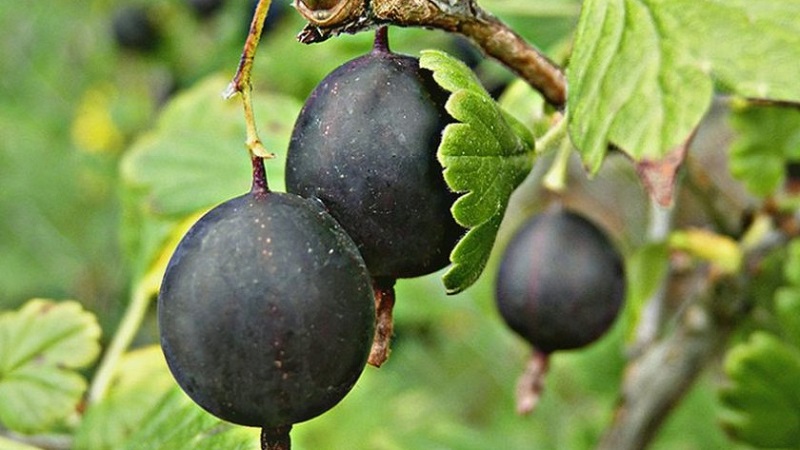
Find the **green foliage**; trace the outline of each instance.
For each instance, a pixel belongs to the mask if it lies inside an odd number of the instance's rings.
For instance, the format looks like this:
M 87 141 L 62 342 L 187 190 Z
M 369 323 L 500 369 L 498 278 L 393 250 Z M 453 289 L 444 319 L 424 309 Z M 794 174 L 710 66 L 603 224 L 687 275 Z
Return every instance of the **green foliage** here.
M 743 182 L 754 195 L 767 196 L 776 190 L 784 182 L 787 161 L 800 161 L 800 111 L 788 108 L 747 106 L 734 111 L 731 117 L 731 124 L 736 132 L 736 140 L 732 143 L 730 153 L 730 165 L 732 174 Z
M 800 386 L 797 382 L 800 377 L 800 286 L 797 268 L 800 263 L 800 240 L 796 239 L 789 244 L 784 266 L 784 278 L 788 284 L 775 290 L 773 310 L 774 320 L 772 332 L 757 330 L 744 341 L 733 347 L 726 356 L 724 369 L 731 383 L 720 392 L 723 409 L 720 417 L 724 427 L 734 438 L 755 446 L 770 448 L 779 447 L 796 448 L 800 442 Z
M 219 96 L 229 81 L 223 76 L 211 76 L 172 100 L 159 117 L 155 130 L 139 138 L 122 161 L 122 176 L 128 187 L 135 192 L 145 190 L 140 199 L 146 212 L 156 216 L 179 217 L 214 205 L 223 200 L 248 191 L 251 170 L 244 145 L 245 125 L 242 119 L 241 103 L 238 99 L 224 100 Z M 288 144 L 288 138 L 300 105 L 291 98 L 254 92 L 254 109 L 260 128 L 266 131 L 263 140 L 266 148 L 281 156 Z M 283 190 L 282 159 L 266 161 L 271 189 Z
M 725 370 L 732 384 L 721 393 L 725 409 L 721 417 L 724 425 L 732 436 L 759 447 L 788 447 L 795 448 L 800 442 L 800 386 L 797 382 L 800 377 L 800 350 L 783 342 L 778 338 L 765 332 L 754 332 L 748 340 L 732 349 L 726 358 Z M 793 314 L 800 314 L 800 310 L 795 310 Z
M 446 105 L 447 112 L 460 123 L 449 124 L 445 129 L 437 155 L 444 168 L 444 178 L 453 191 L 464 194 L 453 205 L 452 212 L 457 222 L 469 230 L 456 246 L 451 255 L 452 265 L 443 278 L 448 293 L 459 293 L 476 281 L 486 264 L 510 196 L 531 170 L 535 144 L 532 136 L 526 128 L 497 105 L 466 65 L 442 52 L 424 51 L 419 65 L 434 72 L 434 78 L 443 88 L 451 93 Z
M 198 407 L 176 386 L 164 360 L 160 347 L 153 345 L 126 354 L 120 363 L 109 394 L 99 402 L 89 406 L 76 433 L 73 447 L 77 450 L 158 449 L 168 450 L 179 449 L 259 449 L 257 430 L 235 427 L 223 423 Z
M 615 144 L 636 160 L 657 160 L 688 139 L 709 106 L 713 88 L 712 80 L 717 80 L 732 92 L 745 96 L 795 101 L 800 99 L 800 88 L 788 61 L 800 60 L 800 22 L 788 19 L 800 15 L 800 3 L 777 0 L 750 2 L 742 0 L 727 2 L 684 0 L 591 0 L 584 2 L 568 73 L 570 134 L 591 171 L 597 171 L 605 156 L 608 144 Z
M 237 427 L 222 422 L 201 409 L 188 398 L 178 387 L 174 386 L 152 409 L 144 422 L 128 439 L 122 446 L 118 447 L 122 450 L 165 450 L 184 449 L 207 450 L 223 449 L 238 450 L 256 450 L 260 448 L 257 429 Z
M 33 299 L 18 310 L 0 314 L 0 416 L 0 423 L 12 430 L 26 433 L 44 431 L 70 416 L 74 411 L 87 386 L 86 381 L 76 370 L 85 367 L 93 362 L 99 353 L 100 329 L 93 314 L 85 311 L 79 303 L 72 301 L 57 302 L 41 299 Z
M 170 389 L 174 387 L 174 382 L 167 369 L 160 347 L 156 344 L 148 347 L 127 353 L 120 362 L 108 394 L 99 402 L 90 404 L 86 411 L 75 436 L 74 449 L 79 450 L 113 450 L 121 448 L 128 438 L 147 421 L 149 417 L 156 413 L 155 409 Z

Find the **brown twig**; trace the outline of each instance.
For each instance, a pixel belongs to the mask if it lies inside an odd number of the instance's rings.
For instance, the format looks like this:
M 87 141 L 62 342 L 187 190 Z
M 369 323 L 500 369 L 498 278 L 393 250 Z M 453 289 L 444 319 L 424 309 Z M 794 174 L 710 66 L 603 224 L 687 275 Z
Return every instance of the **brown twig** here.
M 297 38 L 303 43 L 320 42 L 342 33 L 352 34 L 386 24 L 408 27 L 418 27 L 433 28 L 460 34 L 468 38 L 487 54 L 501 62 L 542 93 L 548 103 L 561 109 L 566 103 L 566 80 L 561 68 L 496 17 L 480 8 L 474 0 L 371 0 L 341 0 L 352 10 L 360 14 L 342 14 L 343 19 L 338 21 L 328 18 L 323 22 L 317 21 L 313 14 L 306 14 L 302 9 L 298 9 L 310 23 L 304 29 Z M 295 1 L 302 4 L 302 0 Z

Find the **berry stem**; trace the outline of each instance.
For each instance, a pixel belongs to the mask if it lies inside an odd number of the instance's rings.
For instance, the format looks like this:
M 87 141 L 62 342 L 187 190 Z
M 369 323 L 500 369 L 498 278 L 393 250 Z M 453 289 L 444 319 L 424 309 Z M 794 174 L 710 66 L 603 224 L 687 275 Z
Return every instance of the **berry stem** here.
M 252 154 L 251 153 L 252 173 L 252 180 L 251 193 L 255 195 L 262 195 L 268 193 L 269 190 L 266 172 L 263 160 L 265 158 Z
M 549 368 L 549 354 L 534 349 L 532 354 L 523 373 L 518 380 L 516 392 L 517 404 L 517 413 L 522 415 L 530 413 L 537 405 L 544 388 L 544 380 Z
M 382 26 L 377 28 L 375 32 L 375 37 L 373 47 L 373 52 L 378 53 L 390 53 L 391 49 L 390 51 L 388 36 L 388 26 Z
M 367 362 L 372 366 L 379 367 L 388 359 L 390 351 L 390 343 L 393 332 L 393 309 L 395 302 L 395 295 L 394 288 L 395 280 L 390 278 L 377 278 L 373 280 L 373 289 L 375 301 L 376 315 L 376 326 L 374 339 L 370 354 Z
M 237 94 L 241 94 L 244 111 L 246 127 L 246 146 L 251 154 L 263 158 L 271 158 L 275 156 L 266 150 L 258 136 L 253 110 L 251 94 L 252 90 L 251 74 L 255 56 L 271 0 L 259 0 L 248 33 L 236 73 L 223 94 L 224 98 L 229 98 Z
M 261 450 L 291 450 L 291 444 L 290 433 L 292 426 L 290 425 L 285 425 L 272 428 L 262 428 L 261 433 Z

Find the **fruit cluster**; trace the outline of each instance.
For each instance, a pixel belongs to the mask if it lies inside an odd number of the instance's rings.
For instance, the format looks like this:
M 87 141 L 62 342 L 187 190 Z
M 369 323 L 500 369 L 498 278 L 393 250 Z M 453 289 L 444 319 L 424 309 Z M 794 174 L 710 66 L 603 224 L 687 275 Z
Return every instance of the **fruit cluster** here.
M 424 275 L 447 265 L 449 253 L 462 231 L 448 212 L 454 195 L 448 190 L 435 157 L 442 130 L 449 120 L 443 106 L 447 96 L 413 58 L 389 52 L 385 29 L 378 32 L 374 51 L 333 71 L 312 94 L 297 119 L 287 157 L 287 194 L 269 191 L 260 158 L 253 158 L 254 176 L 251 192 L 223 203 L 202 217 L 181 240 L 167 267 L 159 296 L 159 321 L 161 342 L 169 367 L 181 387 L 198 404 L 216 416 L 237 424 L 261 427 L 268 440 L 285 441 L 292 424 L 315 417 L 338 403 L 352 387 L 365 367 L 374 339 L 371 362 L 378 366 L 386 359 L 391 329 L 392 286 L 396 278 Z
M 168 265 L 159 294 L 158 313 L 162 347 L 170 368 L 182 389 L 203 408 L 229 422 L 262 428 L 263 448 L 287 448 L 292 424 L 310 419 L 333 407 L 349 392 L 368 363 L 378 366 L 386 360 L 392 331 L 393 285 L 396 279 L 426 275 L 449 264 L 449 254 L 464 231 L 449 213 L 456 196 L 447 187 L 435 155 L 444 129 L 452 120 L 443 107 L 448 96 L 414 58 L 390 52 L 385 28 L 378 30 L 373 51 L 336 69 L 312 92 L 297 119 L 288 150 L 286 168 L 287 194 L 269 191 L 261 159 L 254 156 L 252 191 L 219 205 L 200 219 L 182 239 Z M 509 325 L 543 352 L 579 347 L 599 337 L 610 326 L 621 304 L 621 261 L 604 235 L 590 223 L 569 212 L 535 218 L 523 231 L 507 253 L 498 278 L 498 304 Z

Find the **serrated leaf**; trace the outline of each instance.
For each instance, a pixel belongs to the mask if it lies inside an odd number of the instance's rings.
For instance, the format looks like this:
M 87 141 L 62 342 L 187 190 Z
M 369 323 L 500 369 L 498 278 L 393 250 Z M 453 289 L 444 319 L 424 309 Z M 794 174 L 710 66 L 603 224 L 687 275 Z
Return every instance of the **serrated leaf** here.
M 235 426 L 221 421 L 203 410 L 195 404 L 176 386 L 167 393 L 152 409 L 145 422 L 118 448 L 122 450 L 173 450 L 177 449 L 210 450 L 224 449 L 229 450 L 260 450 L 259 429 Z
M 450 255 L 452 265 L 443 278 L 448 293 L 453 294 L 464 290 L 477 280 L 486 264 L 511 193 L 525 178 L 532 168 L 535 143 L 527 128 L 501 109 L 489 95 L 469 68 L 456 59 L 440 51 L 423 51 L 419 65 L 433 72 L 435 81 L 451 93 L 445 108 L 457 122 L 446 126 L 438 152 L 438 158 L 444 169 L 445 180 L 452 190 L 463 194 L 454 204 L 451 210 L 456 221 L 469 230 Z
M 796 81 L 796 73 L 787 62 L 800 60 L 800 21 L 788 19 L 800 16 L 800 3 L 779 0 L 762 1 L 674 0 L 589 0 L 584 2 L 567 77 L 569 84 L 568 100 L 571 136 L 591 171 L 598 171 L 610 143 L 615 144 L 635 160 L 647 159 L 658 160 L 687 139 L 709 107 L 713 88 L 712 80 L 718 80 L 732 91 L 741 95 L 792 101 L 800 101 L 800 86 Z
M 770 447 L 796 447 L 800 439 L 800 385 L 797 381 L 800 377 L 800 351 L 783 343 L 776 337 L 764 332 L 754 332 L 749 339 L 730 350 L 724 364 L 725 371 L 732 384 L 721 392 L 723 411 L 721 418 L 724 427 L 734 437 L 755 446 Z
M 800 159 L 800 111 L 788 108 L 751 106 L 737 110 L 731 115 L 731 125 L 737 133 L 736 138 L 730 147 L 730 170 L 735 177 L 743 182 L 749 191 L 755 195 L 764 196 L 771 194 L 783 183 L 787 161 Z
M 157 344 L 127 353 L 121 359 L 108 393 L 100 402 L 89 405 L 75 435 L 74 450 L 114 450 L 120 448 L 130 435 L 140 428 L 147 418 L 155 413 L 155 407 L 174 386 L 174 382 L 169 372 L 161 350 Z
M 84 310 L 79 303 L 72 301 L 55 302 L 50 300 L 35 299 L 29 301 L 18 310 L 0 314 L 0 400 L 0 423 L 12 430 L 24 433 L 30 433 L 42 431 L 73 413 L 87 386 L 86 380 L 75 370 L 91 364 L 99 354 L 99 339 L 101 331 L 94 315 Z

